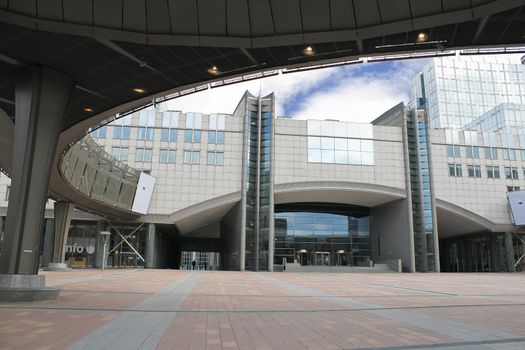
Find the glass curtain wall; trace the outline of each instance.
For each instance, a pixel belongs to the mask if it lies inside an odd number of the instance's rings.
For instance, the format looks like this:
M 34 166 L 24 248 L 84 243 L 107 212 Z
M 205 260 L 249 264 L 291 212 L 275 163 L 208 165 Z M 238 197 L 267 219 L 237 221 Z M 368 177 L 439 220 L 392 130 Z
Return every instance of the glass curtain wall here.
M 66 246 L 65 261 L 70 267 L 79 268 L 93 268 L 95 265 L 95 261 L 97 244 L 96 240 L 98 235 L 96 222 L 72 221 L 70 227 Z
M 272 191 L 271 186 L 272 181 L 271 158 L 272 127 L 273 95 L 260 98 L 248 98 L 247 140 L 246 187 L 245 254 L 245 269 L 259 271 L 269 270 L 269 241 L 273 211 Z
M 330 205 L 324 203 L 304 204 L 281 205 L 276 208 L 275 219 L 275 245 L 274 264 L 279 265 L 283 264 L 283 259 L 288 263 L 297 263 L 304 266 L 309 265 L 342 266 L 369 266 L 371 257 L 370 238 L 370 216 L 368 208 L 336 204 Z

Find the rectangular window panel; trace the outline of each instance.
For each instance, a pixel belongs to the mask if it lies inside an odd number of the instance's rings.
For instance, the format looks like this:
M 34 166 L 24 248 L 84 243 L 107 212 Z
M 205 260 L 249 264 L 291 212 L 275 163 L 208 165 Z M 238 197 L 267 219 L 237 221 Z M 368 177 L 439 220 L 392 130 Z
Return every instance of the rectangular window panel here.
M 144 149 L 142 148 L 137 148 L 136 151 L 135 157 L 135 161 L 139 162 L 143 162 L 144 158 Z
M 174 150 L 169 150 L 168 163 L 176 163 L 176 151 Z
M 178 129 L 171 129 L 170 132 L 170 141 L 172 142 L 176 142 L 177 140 L 177 135 Z
M 200 143 L 201 141 L 201 131 L 199 130 L 194 130 L 193 142 L 196 143 Z
M 131 139 L 130 138 L 131 128 L 128 126 L 124 126 L 122 129 L 122 139 L 127 140 Z
M 208 160 L 207 164 L 210 165 L 215 165 L 215 152 L 208 152 Z
M 224 164 L 224 152 L 217 152 L 215 161 L 216 165 L 221 166 L 225 165 Z
M 373 154 L 372 152 L 362 152 L 361 156 L 362 158 L 362 165 L 374 165 L 374 161 Z
M 120 149 L 120 156 L 119 160 L 125 162 L 128 160 L 128 148 L 126 147 L 124 147 Z
M 346 151 L 335 150 L 335 163 L 340 164 L 348 164 L 348 152 Z
M 184 164 L 191 164 L 192 152 L 190 151 L 184 151 L 184 153 L 183 160 Z
M 217 134 L 217 144 L 224 144 L 225 140 L 225 135 L 224 131 L 218 131 Z
M 10 187 L 11 186 L 6 186 L 5 201 L 9 201 Z
M 199 164 L 200 162 L 200 151 L 193 151 L 192 154 L 191 163 L 194 164 Z
M 335 146 L 334 138 L 323 137 L 322 139 L 321 137 L 321 149 L 324 150 L 334 150 Z M 324 159 L 323 162 L 325 162 Z
M 159 159 L 160 163 L 167 163 L 168 161 L 168 150 L 164 149 L 161 149 Z
M 216 131 L 209 131 L 208 139 L 208 143 L 211 144 L 215 144 L 216 142 Z
M 324 150 L 323 148 L 322 152 L 321 157 L 323 163 L 334 163 L 335 159 L 334 150 Z
M 116 139 L 121 139 L 122 137 L 122 127 L 120 126 L 115 126 L 114 129 L 113 138 Z
M 146 131 L 146 140 L 148 140 L 152 141 L 154 138 L 154 129 L 152 128 L 147 128 Z
M 335 149 L 341 151 L 347 151 L 347 139 L 340 138 L 336 138 L 335 141 Z
M 144 162 L 151 162 L 152 160 L 152 149 L 144 149 Z
M 360 165 L 362 161 L 361 154 L 361 152 L 352 151 L 348 151 L 348 162 L 349 164 Z
M 184 142 L 187 143 L 192 143 L 193 141 L 193 130 L 185 130 Z
M 321 147 L 321 138 L 319 137 L 308 137 L 308 148 L 311 149 L 320 149 Z
M 167 128 L 162 128 L 161 131 L 161 141 L 168 142 L 170 139 L 170 130 Z
M 360 152 L 361 150 L 361 144 L 360 140 L 354 139 L 348 139 L 347 141 L 348 150 L 351 151 L 355 151 Z
M 308 149 L 308 162 L 317 162 L 315 163 L 321 162 L 321 153 L 320 149 Z

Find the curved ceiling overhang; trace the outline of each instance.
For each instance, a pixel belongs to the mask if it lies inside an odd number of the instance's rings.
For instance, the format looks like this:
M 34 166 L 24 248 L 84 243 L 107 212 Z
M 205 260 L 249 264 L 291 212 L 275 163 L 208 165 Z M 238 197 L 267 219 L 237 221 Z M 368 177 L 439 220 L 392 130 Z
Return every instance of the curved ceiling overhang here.
M 238 203 L 241 201 L 241 192 L 235 192 L 208 200 L 196 204 L 178 211 L 168 216 L 168 220 L 172 223 L 175 224 L 180 234 L 185 234 L 203 227 L 220 222 L 223 217 Z
M 338 181 L 312 181 L 310 182 L 301 182 L 281 184 L 274 185 L 275 199 L 275 204 L 310 202 L 327 202 L 357 205 L 368 207 L 373 207 L 401 199 L 406 198 L 406 190 L 392 187 L 372 184 Z
M 436 207 L 439 239 L 443 239 L 483 232 L 500 232 L 513 231 L 517 228 L 511 224 L 497 224 L 469 210 L 455 204 L 436 198 Z
M 446 2 L 434 0 L 396 0 L 370 1 L 366 0 L 300 1 L 281 1 L 239 0 L 221 1 L 201 0 L 197 2 L 189 1 L 86 1 L 78 0 L 73 3 L 58 1 L 27 0 L 0 3 L 0 21 L 17 25 L 30 29 L 117 41 L 151 45 L 193 46 L 252 48 L 368 39 L 451 24 L 477 20 L 524 5 L 522 0 L 479 0 Z

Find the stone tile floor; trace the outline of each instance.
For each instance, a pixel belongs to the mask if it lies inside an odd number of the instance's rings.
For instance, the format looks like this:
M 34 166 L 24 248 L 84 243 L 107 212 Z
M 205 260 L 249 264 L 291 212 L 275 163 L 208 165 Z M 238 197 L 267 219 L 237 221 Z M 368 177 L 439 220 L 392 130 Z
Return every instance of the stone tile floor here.
M 156 270 L 75 270 L 66 272 L 45 272 L 47 285 L 61 288 L 60 298 L 54 301 L 0 304 L 0 349 L 392 349 L 525 349 L 525 274 L 386 274 L 274 273 Z

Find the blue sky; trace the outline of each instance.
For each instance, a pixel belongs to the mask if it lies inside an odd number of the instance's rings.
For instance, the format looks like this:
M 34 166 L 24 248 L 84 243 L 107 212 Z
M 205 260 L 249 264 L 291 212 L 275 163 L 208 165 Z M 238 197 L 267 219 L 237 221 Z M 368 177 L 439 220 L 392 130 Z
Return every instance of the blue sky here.
M 285 116 L 298 119 L 333 119 L 368 123 L 399 102 L 410 102 L 411 79 L 418 74 L 429 61 L 425 59 L 410 59 L 358 64 L 279 75 L 257 80 L 208 90 L 171 101 L 167 104 L 169 109 L 207 113 L 232 113 L 244 92 L 248 90 L 257 95 L 260 89 L 263 94 L 274 92 L 276 97 L 276 116 Z M 498 55 L 500 59 L 507 57 L 519 64 L 519 55 Z M 470 56 L 474 59 L 484 59 L 483 56 Z M 495 56 L 490 56 L 487 60 L 492 60 Z

